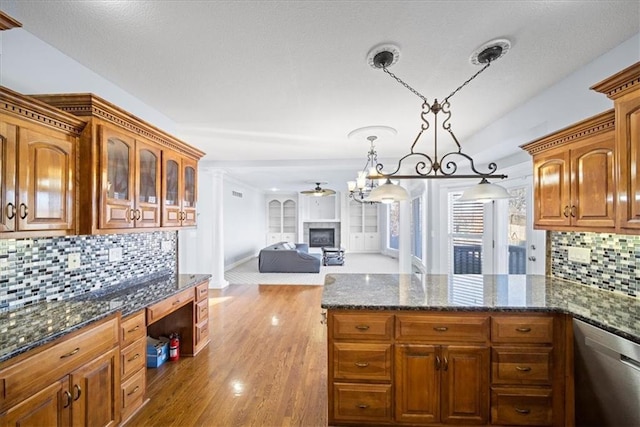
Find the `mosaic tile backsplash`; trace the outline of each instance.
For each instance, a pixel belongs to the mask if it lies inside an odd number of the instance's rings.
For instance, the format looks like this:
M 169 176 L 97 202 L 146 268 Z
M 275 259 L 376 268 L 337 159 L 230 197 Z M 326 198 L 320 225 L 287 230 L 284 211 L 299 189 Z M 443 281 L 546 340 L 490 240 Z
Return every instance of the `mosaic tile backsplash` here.
M 0 312 L 43 301 L 52 301 L 61 300 L 121 283 L 125 281 L 146 278 L 159 274 L 177 274 L 177 231 L 168 232 L 137 233 L 97 236 L 77 236 L 19 239 L 0 239 Z M 76 269 L 69 269 L 67 264 L 68 254 L 80 253 L 80 267 Z M 109 261 L 109 248 L 122 248 L 122 257 L 120 261 Z
M 640 236 L 621 235 L 601 233 L 571 232 L 551 232 L 551 272 L 552 276 L 561 278 L 605 289 L 621 292 L 637 298 L 640 290 Z M 591 249 L 591 262 L 586 264 L 569 261 L 568 254 L 568 247 L 578 247 Z

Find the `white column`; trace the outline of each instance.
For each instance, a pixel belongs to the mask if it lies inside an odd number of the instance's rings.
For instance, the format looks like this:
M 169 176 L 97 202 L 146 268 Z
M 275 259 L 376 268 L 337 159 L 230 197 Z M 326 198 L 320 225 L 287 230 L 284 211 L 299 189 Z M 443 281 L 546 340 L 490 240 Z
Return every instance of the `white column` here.
M 399 274 L 410 274 L 412 270 L 411 241 L 411 198 L 408 200 L 400 202 L 399 211 Z
M 211 252 L 211 271 L 212 277 L 210 283 L 210 288 L 223 288 L 228 286 L 229 282 L 224 279 L 225 266 L 224 251 L 224 205 L 223 201 L 224 192 L 223 188 L 224 180 L 224 171 L 216 169 L 211 172 L 211 183 L 212 205 L 210 210 L 212 218 L 211 234 L 200 240 L 202 241 L 201 247 L 206 245 Z

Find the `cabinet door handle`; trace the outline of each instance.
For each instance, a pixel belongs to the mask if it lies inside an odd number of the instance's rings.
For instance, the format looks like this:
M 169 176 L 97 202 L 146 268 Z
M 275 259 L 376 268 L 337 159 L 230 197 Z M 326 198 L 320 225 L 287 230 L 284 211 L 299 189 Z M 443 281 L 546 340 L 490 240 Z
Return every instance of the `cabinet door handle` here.
M 132 333 L 138 330 L 139 330 L 140 326 L 141 325 L 137 325 L 136 327 L 127 331 L 128 333 Z
M 577 214 L 577 208 L 576 206 L 572 206 L 571 208 L 571 212 L 570 213 L 571 217 L 575 218 Z
M 361 409 L 366 409 L 370 406 L 365 404 L 360 403 L 355 406 Z
M 518 407 L 514 408 L 516 412 L 523 415 L 527 415 L 530 414 L 530 410 L 529 409 L 525 409 L 517 408 Z
M 321 324 L 326 325 L 327 323 L 327 313 L 323 311 L 322 313 L 321 311 Z
M 136 386 L 131 392 L 127 393 L 127 396 L 131 396 L 132 395 L 138 391 L 140 387 L 138 386 Z
M 140 209 L 136 209 L 135 211 L 136 213 L 135 218 L 136 220 L 140 220 L 141 218 L 141 211 Z
M 523 327 L 519 328 L 516 328 L 516 331 L 523 333 L 527 333 L 531 331 L 531 328 L 529 327 Z
M 68 408 L 71 404 L 72 400 L 72 396 L 70 392 L 65 390 L 64 393 L 65 398 L 66 396 L 66 402 L 63 406 L 64 408 Z
M 19 206 L 20 215 L 20 219 L 24 219 L 27 218 L 28 214 L 28 207 L 23 203 L 22 202 Z
M 432 329 L 438 332 L 446 332 L 448 329 L 448 327 L 435 327 Z
M 70 357 L 76 354 L 80 351 L 80 348 L 77 348 L 75 349 L 69 353 L 65 354 L 61 356 L 60 355 L 60 359 L 64 359 L 65 358 Z
M 82 393 L 81 387 L 79 385 L 75 384 L 74 383 L 74 388 L 76 391 L 76 397 L 72 400 L 77 401 L 79 399 Z
M 441 364 L 441 360 L 439 356 L 436 356 L 435 359 L 435 368 L 436 370 L 440 370 Z
M 135 213 L 133 209 L 129 209 L 128 215 L 128 219 L 131 221 L 134 221 L 135 219 Z
M 12 219 L 15 217 L 16 213 L 16 208 L 14 204 L 12 203 L 8 203 L 6 206 L 6 214 L 7 218 L 11 220 Z
M 354 327 L 356 328 L 356 329 L 364 331 L 368 330 L 370 327 L 367 325 L 358 325 Z
M 521 372 L 527 372 L 531 371 L 531 367 L 526 367 L 516 366 L 516 370 L 520 371 Z
M 128 359 L 128 362 L 131 362 L 139 358 L 140 356 L 139 352 L 138 354 L 137 352 L 132 358 Z
M 569 206 L 565 206 L 563 213 L 563 214 L 567 219 L 569 216 L 570 210 Z
M 369 365 L 369 363 L 367 362 L 355 362 L 354 364 L 358 367 L 365 368 L 363 367 L 368 367 Z
M 443 371 L 447 371 L 448 369 L 448 361 L 447 357 L 444 357 L 443 360 Z

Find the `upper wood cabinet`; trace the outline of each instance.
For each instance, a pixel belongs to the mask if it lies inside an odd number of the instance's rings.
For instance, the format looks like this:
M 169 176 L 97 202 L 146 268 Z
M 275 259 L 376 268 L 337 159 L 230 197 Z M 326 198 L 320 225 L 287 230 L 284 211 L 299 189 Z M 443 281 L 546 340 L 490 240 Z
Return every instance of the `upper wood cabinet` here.
M 74 234 L 76 230 L 75 187 L 76 150 L 79 136 L 84 126 L 84 122 L 73 116 L 0 86 L 0 193 L 0 238 L 18 238 L 36 235 L 59 235 Z
M 163 151 L 163 165 L 162 194 L 163 205 L 162 226 L 190 226 L 196 224 L 196 208 L 197 176 L 196 172 L 197 168 L 197 163 L 193 160 L 168 151 Z
M 640 234 L 640 61 L 593 86 L 592 89 L 605 94 L 614 101 L 616 129 L 616 162 L 618 166 L 617 186 L 618 194 L 617 224 L 619 232 L 627 234 Z
M 101 175 L 101 200 L 100 229 L 143 227 L 160 227 L 160 194 L 161 150 L 155 145 L 136 140 L 109 127 L 101 125 L 99 130 Z
M 571 230 L 582 229 L 594 231 L 611 232 L 616 230 L 616 180 L 614 112 L 610 110 L 523 146 L 523 148 L 533 155 L 534 165 L 534 227 L 553 230 Z
M 197 163 L 204 153 L 98 97 L 92 94 L 62 94 L 58 95 L 33 95 L 37 99 L 73 114 L 87 122 L 80 139 L 78 173 L 80 177 L 79 199 L 79 234 L 105 234 L 143 228 L 196 226 Z
M 573 230 L 577 228 L 608 232 L 614 231 L 616 223 L 615 216 L 616 205 L 615 200 L 616 176 L 615 149 L 614 113 L 613 110 L 598 115 L 523 146 L 533 157 L 534 203 L 534 227 L 555 230 Z

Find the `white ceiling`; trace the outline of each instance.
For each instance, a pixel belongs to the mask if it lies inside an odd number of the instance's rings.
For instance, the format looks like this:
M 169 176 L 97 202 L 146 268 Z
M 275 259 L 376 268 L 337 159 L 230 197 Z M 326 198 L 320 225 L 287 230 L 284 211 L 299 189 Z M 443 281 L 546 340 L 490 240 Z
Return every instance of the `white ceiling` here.
M 392 42 L 401 48 L 400 60 L 391 70 L 430 99 L 444 97 L 479 69 L 468 61 L 471 53 L 486 41 L 505 37 L 512 41 L 512 50 L 452 99 L 452 126 L 461 142 L 522 103 L 640 31 L 640 2 L 636 1 L 186 1 L 9 0 L 2 6 L 30 32 L 175 121 L 181 138 L 207 152 L 203 162 L 228 167 L 234 177 L 263 189 L 303 190 L 305 181 L 325 181 L 339 191 L 364 163 L 369 143 L 348 140 L 347 134 L 355 128 L 380 124 L 397 128 L 396 138 L 383 138 L 376 144 L 381 161 L 404 155 L 419 129 L 420 99 L 365 62 L 367 52 L 376 44 Z M 480 153 L 487 148 L 464 146 L 469 153 Z M 502 149 L 502 156 L 519 151 L 516 146 Z

